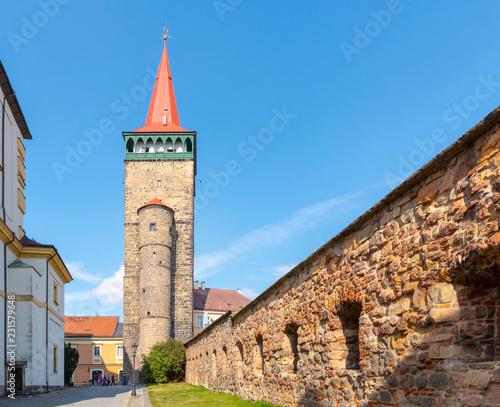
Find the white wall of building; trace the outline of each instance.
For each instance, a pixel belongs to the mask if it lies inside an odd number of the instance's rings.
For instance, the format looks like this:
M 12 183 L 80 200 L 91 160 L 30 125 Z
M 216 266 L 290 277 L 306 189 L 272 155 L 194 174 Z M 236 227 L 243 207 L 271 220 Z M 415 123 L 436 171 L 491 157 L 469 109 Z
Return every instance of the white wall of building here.
M 24 248 L 20 241 L 24 234 L 23 218 L 25 210 L 25 157 L 24 140 L 21 132 L 24 122 L 17 123 L 8 103 L 17 103 L 15 98 L 8 98 L 5 104 L 4 127 L 4 152 L 2 152 L 2 143 L 0 139 L 0 164 L 2 168 L 0 174 L 0 226 L 3 232 L 0 244 L 0 291 L 1 296 L 0 305 L 1 318 L 0 331 L 0 365 L 5 366 L 5 350 L 9 344 L 4 342 L 7 324 L 5 310 L 5 297 L 15 294 L 15 329 L 16 351 L 15 360 L 24 366 L 24 389 L 37 391 L 45 390 L 48 382 L 49 388 L 64 386 L 64 285 L 72 279 L 53 246 Z M 2 85 L 0 89 L 0 104 L 4 101 L 4 88 L 11 88 L 2 65 L 1 69 Z M 0 392 L 5 395 L 5 368 L 0 370 Z M 56 370 L 53 365 L 54 345 L 57 349 Z M 56 256 L 53 263 L 57 271 L 49 265 L 48 260 L 52 255 Z M 8 241 L 5 236 L 12 235 L 18 239 L 13 243 Z M 4 207 L 1 206 L 1 190 L 4 190 Z M 57 284 L 57 298 L 54 298 L 54 284 Z M 25 253 L 30 253 L 30 258 L 23 257 Z M 30 139 L 29 132 L 24 135 Z M 7 255 L 4 260 L 5 246 Z M 13 263 L 17 260 L 23 263 Z M 3 278 L 7 279 L 6 286 Z
M 5 205 L 6 217 L 5 222 L 10 229 L 14 232 L 19 239 L 21 238 L 19 228 L 23 228 L 23 214 L 18 205 L 18 188 L 24 195 L 24 189 L 18 178 L 18 157 L 22 158 L 21 154 L 18 150 L 18 138 L 23 144 L 23 138 L 10 109 L 8 102 L 5 103 L 5 162 L 3 166 L 5 181 Z M 0 89 L 0 105 L 3 100 L 3 93 Z M 1 153 L 1 141 L 0 139 L 0 155 Z M 0 176 L 0 189 L 2 181 Z M 1 213 L 0 217 L 4 217 Z

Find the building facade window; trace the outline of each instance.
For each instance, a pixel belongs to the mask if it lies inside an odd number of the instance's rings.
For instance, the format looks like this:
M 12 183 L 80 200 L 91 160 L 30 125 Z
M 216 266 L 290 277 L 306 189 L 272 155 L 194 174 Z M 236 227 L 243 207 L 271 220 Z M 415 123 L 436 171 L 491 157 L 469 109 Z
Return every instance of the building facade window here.
M 100 357 L 101 355 L 101 346 L 99 345 L 94 345 L 94 356 L 96 357 Z
M 117 345 L 116 348 L 116 355 L 117 359 L 122 359 L 123 357 L 123 346 L 121 345 Z
M 53 285 L 53 301 L 57 306 L 58 304 L 58 286 L 56 282 L 54 282 Z
M 197 327 L 199 328 L 203 328 L 203 316 L 199 315 L 197 317 Z
M 56 374 L 57 374 L 58 371 L 57 366 L 58 359 L 57 356 L 57 349 L 58 349 L 56 345 L 53 345 L 53 373 Z

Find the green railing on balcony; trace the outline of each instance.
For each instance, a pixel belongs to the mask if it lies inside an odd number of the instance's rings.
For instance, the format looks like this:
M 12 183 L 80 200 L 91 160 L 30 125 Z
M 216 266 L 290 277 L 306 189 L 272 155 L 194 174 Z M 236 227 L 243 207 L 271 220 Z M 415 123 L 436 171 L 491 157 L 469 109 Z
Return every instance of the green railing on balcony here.
M 172 153 L 161 152 L 149 153 L 133 153 L 126 152 L 125 157 L 127 159 L 193 159 L 195 154 L 191 151 L 192 152 Z
M 163 134 L 148 134 L 136 135 L 133 133 L 124 133 L 125 149 L 125 159 L 194 159 L 195 143 L 195 133 L 190 133 L 186 135 L 186 133 L 172 134 L 167 135 Z

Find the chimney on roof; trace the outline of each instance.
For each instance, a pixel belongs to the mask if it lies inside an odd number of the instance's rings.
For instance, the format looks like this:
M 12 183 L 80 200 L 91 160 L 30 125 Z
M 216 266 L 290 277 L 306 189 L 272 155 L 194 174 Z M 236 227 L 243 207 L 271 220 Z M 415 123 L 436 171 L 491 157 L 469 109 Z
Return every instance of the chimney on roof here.
M 203 280 L 201 283 L 201 290 L 203 290 L 204 292 L 205 288 L 205 283 Z
M 199 288 L 199 281 L 193 281 L 193 289 L 195 289 L 195 290 Z
M 238 288 L 236 291 L 237 293 L 241 294 L 241 289 Z

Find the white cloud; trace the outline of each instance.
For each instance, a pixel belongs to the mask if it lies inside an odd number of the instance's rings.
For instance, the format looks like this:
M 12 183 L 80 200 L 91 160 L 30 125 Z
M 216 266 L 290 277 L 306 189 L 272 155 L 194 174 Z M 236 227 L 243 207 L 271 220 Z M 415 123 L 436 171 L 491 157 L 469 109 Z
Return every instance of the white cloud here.
M 99 275 L 93 275 L 88 273 L 83 270 L 84 264 L 80 262 L 71 262 L 65 263 L 70 273 L 74 279 L 82 280 L 90 283 L 97 284 L 103 280 Z
M 113 275 L 102 280 L 98 286 L 91 290 L 69 293 L 65 295 L 66 304 L 68 308 L 66 315 L 105 315 L 109 310 L 122 303 L 123 299 L 123 284 L 124 266 L 122 265 Z
M 195 269 L 197 278 L 202 279 L 217 273 L 216 268 L 242 255 L 256 250 L 267 249 L 278 246 L 284 243 L 293 236 L 304 232 L 313 228 L 327 217 L 331 217 L 335 212 L 337 208 L 341 208 L 348 204 L 355 198 L 359 196 L 361 192 L 355 192 L 302 208 L 291 214 L 289 218 L 279 223 L 269 224 L 248 233 L 236 239 L 228 248 L 204 255 L 197 256 L 195 259 Z
M 241 289 L 241 294 L 250 299 L 253 300 L 259 295 L 261 294 L 257 292 L 250 288 L 243 288 L 245 289 Z
M 296 266 L 296 263 L 290 263 L 288 264 L 280 265 L 272 267 L 268 269 L 267 270 L 271 272 L 276 277 L 281 277 L 287 273 L 294 267 Z

